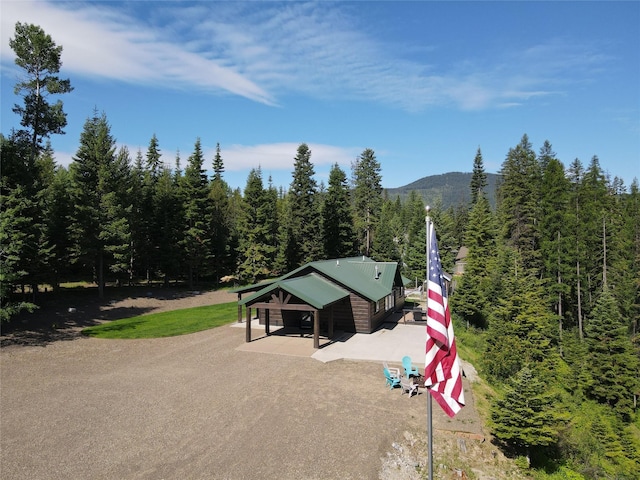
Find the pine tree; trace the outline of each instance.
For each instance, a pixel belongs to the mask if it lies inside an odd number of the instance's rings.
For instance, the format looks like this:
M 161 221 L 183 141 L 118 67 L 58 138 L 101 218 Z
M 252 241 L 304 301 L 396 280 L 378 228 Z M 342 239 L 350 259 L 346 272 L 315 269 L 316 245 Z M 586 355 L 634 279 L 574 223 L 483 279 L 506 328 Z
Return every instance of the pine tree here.
M 269 221 L 273 212 L 268 206 L 268 194 L 263 187 L 261 169 L 252 169 L 248 177 L 244 193 L 244 204 L 240 229 L 239 261 L 238 272 L 243 280 L 253 283 L 266 277 L 272 272 L 272 260 L 275 247 L 270 236 L 271 231 Z
M 380 261 L 388 261 L 400 262 L 401 258 L 400 251 L 398 247 L 398 229 L 393 227 L 399 217 L 399 213 L 396 209 L 396 203 L 386 199 L 383 203 L 378 224 L 375 231 L 372 249 L 372 255 L 375 260 Z
M 572 248 L 571 233 L 569 229 L 570 219 L 569 215 L 570 211 L 570 184 L 564 173 L 564 167 L 560 161 L 550 156 L 550 145 L 545 143 L 546 148 L 542 162 L 544 166 L 543 177 L 541 187 L 541 198 L 540 203 L 542 215 L 540 221 L 540 250 L 543 260 L 542 275 L 547 281 L 547 290 L 550 296 L 555 299 L 555 310 L 558 316 L 558 328 L 561 335 L 562 333 L 565 313 L 564 308 L 570 290 L 570 286 L 567 281 L 571 274 L 571 256 Z
M 541 453 L 543 448 L 554 445 L 558 441 L 559 418 L 554 412 L 555 399 L 550 393 L 544 382 L 540 381 L 528 367 L 524 367 L 507 384 L 504 395 L 496 401 L 491 411 L 492 431 L 495 437 L 513 449 L 518 453 L 526 455 L 527 459 L 531 460 L 532 454 Z
M 146 168 L 149 172 L 154 182 L 157 180 L 161 173 L 162 169 L 161 155 L 161 151 L 159 147 L 159 142 L 154 132 L 149 144 L 146 156 Z
M 224 167 L 224 163 L 221 154 L 220 144 L 218 142 L 216 145 L 216 151 L 215 156 L 213 162 L 213 166 L 214 176 L 213 181 L 218 180 L 218 181 L 222 180 L 222 175 L 225 171 Z
M 286 226 L 288 237 L 286 248 L 287 269 L 290 270 L 311 261 L 316 260 L 322 257 L 322 239 L 320 235 L 320 212 L 317 199 L 318 187 L 314 178 L 315 172 L 311 159 L 311 151 L 307 145 L 303 143 L 298 148 L 294 163 L 293 179 L 287 194 L 288 204 L 288 222 Z
M 104 217 L 100 238 L 104 245 L 104 251 L 109 256 L 106 260 L 109 271 L 115 274 L 117 281 L 121 283 L 121 278 L 128 276 L 129 262 L 131 255 L 131 234 L 129 220 L 132 209 L 130 201 L 130 190 L 131 178 L 129 153 L 127 147 L 122 147 L 113 161 L 104 166 L 102 180 L 102 189 L 104 193 L 101 200 L 101 207 Z
M 371 149 L 365 149 L 352 166 L 352 173 L 355 228 L 359 239 L 362 254 L 369 256 L 373 242 L 373 233 L 378 222 L 382 204 L 381 167 L 375 156 L 375 152 Z
M 471 192 L 471 201 L 472 205 L 476 203 L 480 195 L 484 193 L 484 189 L 487 185 L 487 176 L 485 172 L 482 155 L 480 147 L 478 147 L 474 160 L 472 177 L 470 186 Z
M 16 287 L 24 284 L 24 278 L 26 274 L 20 267 L 23 249 L 27 245 L 32 244 L 33 240 L 30 236 L 30 226 L 33 222 L 29 214 L 32 210 L 32 202 L 24 193 L 24 187 L 20 185 L 9 186 L 6 176 L 1 178 L 0 199 L 2 206 L 0 210 L 0 324 L 8 321 L 22 310 L 32 311 L 36 308 L 35 304 L 24 299 L 17 299 L 14 294 Z M 6 145 L 3 137 L 2 160 L 6 158 Z
M 354 233 L 350 194 L 346 174 L 338 165 L 334 164 L 331 169 L 329 176 L 329 186 L 322 207 L 322 229 L 325 258 L 342 258 L 357 254 L 354 242 Z
M 568 170 L 568 177 L 571 184 L 570 196 L 569 200 L 570 204 L 570 212 L 568 225 L 573 244 L 573 252 L 571 265 L 572 271 L 569 277 L 569 283 L 572 289 L 572 296 L 570 304 L 573 306 L 571 313 L 578 331 L 579 337 L 583 338 L 584 327 L 583 296 L 584 284 L 583 280 L 584 272 L 585 254 L 587 247 L 585 241 L 585 235 L 582 226 L 585 221 L 584 194 L 583 184 L 584 168 L 579 159 L 575 159 L 571 164 Z
M 119 215 L 108 209 L 106 202 L 116 203 L 116 200 L 106 200 L 105 197 L 111 193 L 112 182 L 108 179 L 114 164 L 115 141 L 110 132 L 110 127 L 105 114 L 100 115 L 94 110 L 94 115 L 86 121 L 80 139 L 80 145 L 70 167 L 73 179 L 74 197 L 74 211 L 73 234 L 76 261 L 94 273 L 100 298 L 104 297 L 106 249 L 115 245 L 110 242 L 114 240 L 107 230 L 110 223 L 116 221 Z
M 634 394 L 640 390 L 640 361 L 633 351 L 633 347 L 629 339 L 627 326 L 621 316 L 615 299 L 607 287 L 605 287 L 589 317 L 585 330 L 589 358 L 588 383 L 585 387 L 587 396 L 608 405 L 627 422 L 631 419 L 635 409 L 634 402 Z
M 31 148 L 30 159 L 35 159 L 42 146 L 41 141 L 53 134 L 64 134 L 63 128 L 67 125 L 66 115 L 63 111 L 63 105 L 61 99 L 52 105 L 48 102 L 49 95 L 57 95 L 71 92 L 72 88 L 69 79 L 61 79 L 56 75 L 60 70 L 62 64 L 61 60 L 62 46 L 57 46 L 50 36 L 43 31 L 39 26 L 17 22 L 15 26 L 15 37 L 9 40 L 9 44 L 16 55 L 15 63 L 26 71 L 25 79 L 17 83 L 14 88 L 16 94 L 23 92 L 24 106 L 14 105 L 13 112 L 21 116 L 21 126 L 28 128 L 24 132 L 28 137 Z
M 213 274 L 217 283 L 222 276 L 233 272 L 236 266 L 231 262 L 230 237 L 229 194 L 229 186 L 223 178 L 224 166 L 219 143 L 216 146 L 216 152 L 213 161 L 213 168 L 214 174 L 210 183 L 210 188 L 209 197 L 211 204 L 211 261 Z
M 480 195 L 471 210 L 464 239 L 464 243 L 468 251 L 464 271 L 459 284 L 451 298 L 452 309 L 462 316 L 468 323 L 481 328 L 487 327 L 487 309 L 491 303 L 491 278 L 488 273 L 495 268 L 496 246 L 496 230 L 492 213 L 488 201 L 484 195 Z
M 44 216 L 47 239 L 52 248 L 52 257 L 50 263 L 51 271 L 49 277 L 54 288 L 58 287 L 62 279 L 68 278 L 71 273 L 70 267 L 72 246 L 70 221 L 72 217 L 73 208 L 72 193 L 72 179 L 68 169 L 56 165 L 51 183 L 47 188 L 45 192 L 47 208 Z
M 498 191 L 498 206 L 503 226 L 503 235 L 509 245 L 517 249 L 522 259 L 522 268 L 537 271 L 540 267 L 540 260 L 538 247 L 539 239 L 537 224 L 540 215 L 539 210 L 540 171 L 539 166 L 526 134 L 515 148 L 510 149 L 501 169 L 502 181 Z
M 556 318 L 547 306 L 541 281 L 531 273 L 525 275 L 521 273 L 516 275 L 515 271 L 522 271 L 518 254 L 513 248 L 500 251 L 502 264 L 499 269 L 502 273 L 503 280 L 499 288 L 499 293 L 494 296 L 488 320 L 489 324 L 488 335 L 491 340 L 486 347 L 485 366 L 489 375 L 498 380 L 505 380 L 527 365 L 535 366 L 539 376 L 544 372 L 550 374 L 557 356 L 557 339 Z
M 407 227 L 405 235 L 406 242 L 406 246 L 403 253 L 404 275 L 422 285 L 426 277 L 426 215 L 425 206 L 422 198 L 413 190 L 404 205 L 404 222 Z
M 210 252 L 211 239 L 208 237 L 210 221 L 210 213 L 208 195 L 209 191 L 207 177 L 203 168 L 204 160 L 199 137 L 194 144 L 194 152 L 190 155 L 181 184 L 182 196 L 184 203 L 184 236 L 181 243 L 182 250 L 188 269 L 188 284 L 192 289 L 206 263 Z
M 594 304 L 599 292 L 603 287 L 603 222 L 607 218 L 612 199 L 609 193 L 607 180 L 600 166 L 598 156 L 593 156 L 589 165 L 584 174 L 582 185 L 583 204 L 582 209 L 583 215 L 580 227 L 585 242 L 584 261 L 582 266 L 586 283 L 586 309 L 587 316 Z
M 179 247 L 183 239 L 182 230 L 184 220 L 183 211 L 183 201 L 179 189 L 179 183 L 169 167 L 164 166 L 160 171 L 153 200 L 153 207 L 156 214 L 156 223 L 158 230 L 158 244 L 157 257 L 158 266 L 163 275 L 163 282 L 166 287 L 172 279 L 177 279 L 181 271 L 181 264 L 183 260 L 182 253 Z

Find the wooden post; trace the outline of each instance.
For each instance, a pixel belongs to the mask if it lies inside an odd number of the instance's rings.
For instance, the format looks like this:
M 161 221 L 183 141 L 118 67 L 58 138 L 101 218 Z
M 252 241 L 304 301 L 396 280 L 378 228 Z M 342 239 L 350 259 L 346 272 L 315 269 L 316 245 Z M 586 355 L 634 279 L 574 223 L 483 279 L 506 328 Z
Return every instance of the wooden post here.
M 266 335 L 270 335 L 270 310 L 269 308 L 265 308 L 264 310 L 265 314 L 265 333 Z
M 245 306 L 246 310 L 246 337 L 245 339 L 246 343 L 252 342 L 251 341 L 251 307 L 247 305 Z
M 318 310 L 314 310 L 313 312 L 314 318 L 314 341 L 313 341 L 315 349 L 319 349 L 319 340 L 320 322 Z
M 333 304 L 330 308 L 329 315 L 328 331 L 328 335 L 329 339 L 332 339 L 334 334 L 334 307 Z
M 242 319 L 242 305 L 240 304 L 241 298 L 241 293 L 238 293 L 238 303 L 237 318 L 237 322 L 240 323 L 241 323 Z

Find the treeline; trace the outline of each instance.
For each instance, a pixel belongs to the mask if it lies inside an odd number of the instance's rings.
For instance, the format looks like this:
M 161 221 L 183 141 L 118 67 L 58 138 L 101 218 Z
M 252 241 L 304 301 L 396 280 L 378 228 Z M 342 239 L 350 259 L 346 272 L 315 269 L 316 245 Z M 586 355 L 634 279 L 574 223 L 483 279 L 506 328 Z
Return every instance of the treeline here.
M 260 168 L 250 171 L 244 191 L 230 188 L 224 179 L 224 164 L 219 144 L 213 159 L 205 160 L 199 138 L 183 169 L 179 153 L 172 168 L 162 162 L 158 138 L 154 134 L 145 153 L 138 151 L 134 157 L 125 147 L 118 149 L 105 114 L 94 113 L 85 123 L 77 151 L 68 169 L 55 163 L 53 150 L 47 145 L 33 158 L 25 136 L 13 133 L 7 138 L 1 137 L 2 164 L 3 232 L 7 239 L 3 265 L 9 277 L 3 295 L 24 291 L 37 292 L 40 285 L 57 286 L 72 279 L 97 283 L 101 296 L 107 283 L 124 285 L 149 282 L 217 285 L 231 278 L 243 284 L 278 275 L 313 260 L 364 254 L 382 260 L 407 261 L 406 273 L 422 280 L 424 265 L 424 206 L 416 195 L 404 204 L 384 198 L 379 164 L 372 149 L 365 149 L 352 166 L 351 181 L 337 164 L 332 167 L 327 186 L 316 183 L 310 148 L 302 143 L 295 153 L 292 180 L 286 191 L 264 182 Z M 410 243 L 415 243 L 415 255 L 408 254 Z
M 554 478 L 636 478 L 640 469 L 640 433 L 637 402 L 640 391 L 640 345 L 637 326 L 640 312 L 640 197 L 636 178 L 628 191 L 620 179 L 606 177 L 595 155 L 586 169 L 577 158 L 566 168 L 558 159 L 547 141 L 536 156 L 525 134 L 518 146 L 510 149 L 502 165 L 497 207 L 492 211 L 484 195 L 474 194 L 462 237 L 468 251 L 464 273 L 450 299 L 453 312 L 470 329 L 477 332 L 478 368 L 497 390 L 491 409 L 492 433 L 508 452 L 521 456 L 523 465 L 532 464 L 557 474 Z

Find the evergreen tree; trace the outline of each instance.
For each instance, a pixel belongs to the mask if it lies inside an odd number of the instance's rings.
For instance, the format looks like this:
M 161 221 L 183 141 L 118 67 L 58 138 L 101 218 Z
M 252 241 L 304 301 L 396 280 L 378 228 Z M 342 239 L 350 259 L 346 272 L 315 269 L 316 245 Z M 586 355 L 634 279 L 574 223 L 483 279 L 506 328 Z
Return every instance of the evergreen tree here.
M 213 180 L 218 180 L 218 181 L 222 180 L 222 175 L 224 171 L 224 163 L 221 154 L 220 145 L 218 142 L 216 145 L 216 153 L 213 162 L 213 166 L 214 176 Z
M 63 128 L 67 125 L 66 115 L 63 111 L 63 105 L 61 99 L 51 106 L 48 100 L 49 95 L 57 95 L 71 92 L 72 88 L 69 79 L 60 79 L 56 74 L 60 71 L 62 47 L 57 45 L 39 26 L 17 22 L 15 26 L 15 37 L 9 40 L 9 44 L 16 55 L 15 63 L 25 71 L 26 75 L 25 79 L 17 83 L 14 88 L 16 94 L 23 93 L 24 106 L 14 105 L 13 112 L 21 116 L 21 125 L 27 129 L 23 133 L 28 137 L 31 148 L 30 158 L 34 160 L 41 147 L 42 139 L 48 137 L 52 134 L 64 134 Z
M 570 220 L 569 196 L 570 184 L 564 173 L 564 167 L 560 161 L 550 156 L 550 145 L 545 142 L 544 160 L 540 160 L 544 167 L 541 189 L 541 196 L 540 203 L 542 215 L 540 221 L 540 250 L 543 261 L 542 268 L 542 277 L 546 279 L 547 290 L 550 296 L 555 299 L 555 310 L 558 316 L 558 328 L 561 335 L 563 329 L 564 305 L 567 301 L 570 286 L 567 281 L 571 274 L 571 257 L 572 247 L 571 234 L 569 230 Z
M 568 177 L 571 184 L 570 196 L 569 200 L 570 204 L 570 212 L 568 225 L 573 243 L 573 252 L 571 266 L 571 273 L 569 277 L 569 283 L 571 286 L 571 303 L 572 307 L 570 313 L 573 318 L 578 331 L 579 336 L 582 340 L 584 330 L 583 326 L 584 320 L 583 304 L 584 276 L 585 253 L 587 248 L 585 240 L 585 235 L 582 226 L 585 221 L 584 192 L 583 186 L 584 168 L 579 159 L 575 159 L 571 164 L 568 170 Z
M 271 260 L 275 249 L 270 233 L 268 214 L 272 214 L 272 210 L 268 208 L 267 193 L 263 188 L 261 169 L 252 169 L 248 176 L 247 183 L 244 193 L 244 205 L 240 229 L 239 262 L 238 273 L 243 280 L 253 283 L 268 276 L 272 270 Z
M 396 203 L 386 199 L 383 203 L 380 215 L 380 220 L 376 228 L 374 238 L 372 249 L 372 255 L 375 260 L 390 262 L 388 261 L 400 262 L 401 258 L 400 251 L 398 247 L 398 229 L 393 227 L 399 217 L 399 213 L 396 209 Z
M 479 327 L 487 327 L 487 310 L 490 306 L 492 298 L 491 277 L 488 273 L 495 269 L 496 246 L 496 231 L 493 217 L 487 198 L 481 194 L 472 208 L 464 238 L 464 243 L 468 252 L 466 257 L 464 273 L 451 299 L 452 309 L 463 317 L 467 323 Z
M 336 163 L 332 167 L 329 176 L 329 186 L 322 207 L 322 229 L 325 258 L 341 258 L 355 255 L 357 251 L 354 243 L 354 233 L 350 194 L 346 174 Z
M 35 301 L 39 281 L 46 279 L 52 254 L 51 247 L 46 236 L 46 219 L 42 211 L 43 198 L 39 191 L 43 188 L 44 179 L 42 166 L 31 154 L 31 146 L 28 138 L 18 132 L 13 132 L 8 139 L 1 137 L 1 152 L 2 172 L 0 188 L 2 196 L 11 207 L 4 213 L 9 216 L 17 214 L 29 219 L 26 223 L 22 219 L 5 217 L 3 222 L 7 222 L 7 228 L 13 229 L 14 234 L 8 239 L 19 238 L 20 248 L 15 251 L 13 245 L 6 246 L 6 250 L 14 252 L 4 266 L 11 269 L 6 272 L 13 280 L 20 280 L 19 285 L 23 291 L 26 285 L 31 285 L 32 301 Z
M 558 440 L 559 418 L 554 409 L 556 399 L 551 395 L 544 382 L 537 378 L 531 369 L 524 367 L 507 384 L 504 395 L 497 400 L 492 408 L 491 415 L 493 427 L 492 431 L 496 438 L 515 450 L 515 452 L 526 455 L 527 459 L 531 460 L 532 454 L 542 453 L 544 448 L 555 444 Z
M 151 193 L 147 187 L 145 181 L 147 174 L 143 157 L 142 152 L 138 149 L 131 173 L 131 180 L 130 191 L 132 206 L 131 215 L 129 221 L 131 232 L 131 254 L 129 272 L 130 272 L 129 283 L 133 282 L 134 277 L 143 276 L 150 281 L 150 258 L 152 249 L 149 242 L 150 217 L 149 212 L 154 212 L 150 197 Z
M 22 310 L 33 311 L 37 305 L 24 297 L 17 298 L 15 290 L 29 282 L 29 273 L 25 269 L 25 264 L 30 263 L 25 259 L 37 254 L 37 234 L 35 214 L 37 207 L 34 197 L 32 178 L 36 176 L 35 165 L 29 158 L 30 146 L 24 138 L 13 134 L 9 139 L 0 134 L 0 159 L 2 166 L 2 176 L 0 176 L 0 244 L 0 323 L 6 322 Z
M 104 217 L 100 238 L 104 245 L 104 251 L 110 256 L 107 260 L 108 270 L 114 274 L 119 284 L 122 278 L 128 276 L 131 254 L 131 233 L 129 223 L 129 219 L 132 209 L 130 201 L 130 190 L 131 178 L 129 153 L 127 147 L 122 147 L 112 162 L 106 164 L 102 172 L 101 189 L 104 193 L 101 200 L 101 207 Z
M 539 218 L 539 202 L 540 172 L 536 157 L 525 133 L 518 145 L 510 150 L 501 168 L 502 182 L 498 190 L 498 206 L 503 226 L 503 234 L 509 245 L 517 249 L 522 259 L 522 267 L 527 270 L 531 269 L 537 272 L 540 267 L 540 260 L 538 247 L 539 237 L 537 226 Z
M 47 239 L 52 248 L 52 257 L 49 264 L 51 269 L 49 277 L 52 285 L 56 288 L 63 279 L 69 278 L 71 271 L 70 267 L 72 250 L 71 221 L 73 209 L 72 190 L 72 179 L 69 171 L 64 167 L 56 166 L 54 170 L 54 177 L 44 193 L 45 201 L 47 206 L 44 217 Z
M 634 395 L 640 390 L 640 361 L 634 351 L 628 335 L 628 329 L 620 314 L 616 301 L 609 289 L 605 287 L 589 317 L 585 330 L 589 359 L 588 381 L 585 390 L 589 397 L 608 405 L 626 421 L 630 420 L 635 410 Z
M 146 168 L 149 172 L 154 182 L 156 182 L 161 173 L 162 169 L 161 155 L 161 151 L 159 147 L 159 142 L 155 134 L 153 134 L 148 147 L 146 157 Z
M 209 256 L 211 239 L 208 237 L 210 221 L 210 213 L 208 196 L 209 190 L 206 173 L 203 168 L 204 160 L 199 137 L 194 144 L 194 152 L 190 155 L 181 184 L 182 195 L 184 202 L 184 236 L 181 243 L 182 250 L 188 269 L 188 284 L 191 289 L 197 280 Z
M 404 275 L 422 285 L 426 277 L 426 215 L 425 206 L 422 197 L 418 195 L 415 191 L 411 191 L 407 200 L 404 206 L 404 221 L 407 228 L 405 236 L 406 240 L 406 247 L 403 253 Z
M 165 286 L 169 285 L 171 279 L 177 279 L 181 271 L 181 266 L 183 259 L 180 246 L 183 239 L 182 232 L 184 222 L 183 209 L 183 200 L 180 194 L 178 181 L 170 169 L 165 166 L 160 171 L 153 200 L 154 210 L 157 216 L 156 223 L 158 230 L 158 245 L 157 258 L 158 266 L 163 275 L 163 282 Z
M 470 186 L 471 192 L 471 201 L 472 205 L 476 203 L 479 197 L 479 195 L 484 194 L 484 189 L 487 185 L 487 176 L 485 172 L 482 155 L 480 147 L 478 147 L 474 160 L 472 177 Z
M 3 189 L 0 199 L 3 207 L 0 212 L 0 323 L 6 322 L 22 310 L 32 311 L 36 308 L 35 304 L 24 299 L 20 300 L 16 299 L 14 293 L 17 286 L 24 285 L 25 272 L 21 270 L 19 265 L 23 248 L 27 244 L 32 243 L 32 239 L 30 239 L 28 226 L 32 220 L 25 212 L 31 210 L 29 200 L 22 192 L 22 185 L 10 190 Z
M 583 202 L 581 229 L 584 236 L 585 245 L 583 267 L 584 276 L 586 281 L 586 315 L 593 308 L 599 291 L 602 290 L 604 281 L 603 272 L 603 225 L 609 214 L 612 198 L 609 194 L 608 183 L 605 175 L 600 166 L 598 156 L 593 156 L 589 165 L 584 174 L 582 185 Z M 609 266 L 604 264 L 605 269 Z
M 235 267 L 231 262 L 231 254 L 229 242 L 230 232 L 229 203 L 229 187 L 223 178 L 224 166 L 219 143 L 216 145 L 216 153 L 213 162 L 214 175 L 210 183 L 210 189 L 209 196 L 211 204 L 211 259 L 213 274 L 217 283 L 221 276 L 233 272 Z
M 552 160 L 556 159 L 556 153 L 553 151 L 551 143 L 546 139 L 539 152 L 538 157 L 538 161 L 541 171 L 543 172 L 547 169 L 548 165 Z
M 311 151 L 307 145 L 303 143 L 298 148 L 294 163 L 293 179 L 288 194 L 288 223 L 286 227 L 288 234 L 286 249 L 287 269 L 291 270 L 306 263 L 322 257 L 322 240 L 320 236 L 320 212 L 318 202 L 316 197 L 318 192 L 317 184 L 314 178 L 315 172 L 310 159 Z
M 74 218 L 72 235 L 74 239 L 75 261 L 94 272 L 94 278 L 98 285 L 99 296 L 103 299 L 105 282 L 104 272 L 105 266 L 105 251 L 116 245 L 109 242 L 116 240 L 108 232 L 111 222 L 115 222 L 120 215 L 107 208 L 107 202 L 118 203 L 115 199 L 104 199 L 111 193 L 112 183 L 109 177 L 113 169 L 115 146 L 115 141 L 110 132 L 110 127 L 105 114 L 99 115 L 95 111 L 93 116 L 86 121 L 80 139 L 80 145 L 70 167 L 73 179 L 74 197 Z
M 365 149 L 352 166 L 354 212 L 354 221 L 362 254 L 369 256 L 373 242 L 373 233 L 378 222 L 382 204 L 381 167 L 372 149 Z
M 541 281 L 531 273 L 515 275 L 515 271 L 522 271 L 516 250 L 507 249 L 502 252 L 502 261 L 505 266 L 511 264 L 509 268 L 500 267 L 503 278 L 499 293 L 494 299 L 490 309 L 488 335 L 491 340 L 487 345 L 485 364 L 488 374 L 498 380 L 505 380 L 527 365 L 536 368 L 538 377 L 544 374 L 552 375 L 553 366 L 558 354 L 557 349 L 557 331 L 554 327 L 556 318 L 547 306 Z

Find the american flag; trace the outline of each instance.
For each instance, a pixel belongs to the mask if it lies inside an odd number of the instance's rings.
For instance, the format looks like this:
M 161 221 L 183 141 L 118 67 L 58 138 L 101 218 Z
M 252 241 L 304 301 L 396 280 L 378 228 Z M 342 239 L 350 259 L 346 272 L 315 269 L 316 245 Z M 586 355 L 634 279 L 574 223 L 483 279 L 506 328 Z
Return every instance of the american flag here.
M 429 259 L 429 272 L 427 282 L 427 331 L 425 373 L 425 386 L 429 387 L 429 392 L 447 414 L 452 417 L 459 412 L 465 403 L 462 382 L 462 377 L 448 302 L 447 294 L 435 232 L 433 226 L 429 235 L 428 255 Z

